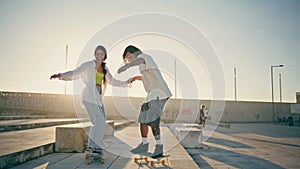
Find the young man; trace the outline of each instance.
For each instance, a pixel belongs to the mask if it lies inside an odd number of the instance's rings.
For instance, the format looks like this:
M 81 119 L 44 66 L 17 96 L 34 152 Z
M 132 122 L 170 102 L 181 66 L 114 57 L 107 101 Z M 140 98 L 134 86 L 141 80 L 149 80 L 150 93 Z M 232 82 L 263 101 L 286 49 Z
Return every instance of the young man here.
M 163 155 L 163 145 L 161 141 L 160 130 L 160 117 L 163 111 L 165 105 L 168 99 L 172 96 L 171 92 L 163 78 L 157 66 L 152 57 L 146 54 L 142 53 L 142 51 L 136 47 L 131 45 L 125 48 L 123 55 L 123 60 L 127 63 L 118 70 L 118 73 L 124 72 L 129 68 L 135 66 L 139 66 L 141 76 L 137 76 L 132 78 L 132 82 L 136 80 L 140 80 L 143 82 L 144 88 L 147 93 L 147 97 L 141 107 L 141 110 L 138 119 L 139 124 L 140 122 L 140 130 L 142 138 L 142 143 L 132 150 L 131 151 L 132 153 L 139 154 L 144 153 L 148 151 L 149 144 L 147 139 L 148 133 L 148 126 L 150 126 L 153 134 L 155 138 L 156 142 L 155 150 L 152 156 L 154 159 Z
M 204 125 L 203 126 L 204 129 L 205 127 L 206 120 L 208 116 L 208 111 L 206 107 L 206 105 L 201 105 L 200 114 L 200 124 Z

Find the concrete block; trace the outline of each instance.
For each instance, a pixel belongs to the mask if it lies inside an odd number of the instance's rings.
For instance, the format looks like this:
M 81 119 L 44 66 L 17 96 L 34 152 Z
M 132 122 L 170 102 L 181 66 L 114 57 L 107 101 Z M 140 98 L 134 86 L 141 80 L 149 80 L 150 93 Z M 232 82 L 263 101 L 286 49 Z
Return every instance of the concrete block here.
M 106 136 L 113 136 L 114 134 L 114 122 L 112 121 L 107 121 L 106 124 L 106 128 L 104 134 Z
M 67 125 L 56 127 L 56 132 L 55 151 L 58 152 L 83 152 L 84 150 L 85 144 L 88 140 L 88 136 L 90 128 L 92 124 L 90 122 L 86 122 L 84 123 L 80 123 Z M 106 124 L 105 133 L 104 131 L 104 136 L 113 136 L 114 134 L 114 122 L 112 121 L 107 121 Z
M 202 131 L 196 128 L 182 127 L 177 127 L 176 130 L 176 135 L 181 144 L 186 148 L 197 148 L 202 147 Z
M 196 128 L 200 130 L 202 130 L 202 126 L 198 124 L 182 124 L 183 127 L 192 128 Z
M 79 126 L 76 126 L 72 127 L 57 127 L 56 130 L 55 152 L 82 152 L 84 149 L 84 129 Z

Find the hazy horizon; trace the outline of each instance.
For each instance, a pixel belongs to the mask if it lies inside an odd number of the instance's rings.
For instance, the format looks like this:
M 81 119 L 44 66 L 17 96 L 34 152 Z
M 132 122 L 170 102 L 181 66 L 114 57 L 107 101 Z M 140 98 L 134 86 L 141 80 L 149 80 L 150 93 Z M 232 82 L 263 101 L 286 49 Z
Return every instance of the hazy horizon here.
M 160 1 L 142 2 L 133 0 L 121 2 L 117 1 L 86 1 L 80 0 L 70 1 L 66 0 L 58 1 L 36 1 L 28 0 L 20 1 L 0 0 L 0 7 L 0 55 L 1 59 L 0 66 L 0 91 L 11 91 L 64 94 L 64 82 L 56 80 L 48 80 L 51 74 L 65 71 L 65 46 L 69 45 L 69 52 L 67 70 L 71 70 L 78 65 L 79 57 L 85 45 L 94 34 L 109 23 L 122 17 L 145 12 L 154 12 L 168 14 L 182 18 L 196 26 L 211 42 L 218 52 L 224 73 L 225 81 L 225 100 L 234 100 L 233 68 L 237 67 L 237 91 L 238 101 L 271 101 L 270 65 L 284 64 L 284 68 L 274 68 L 274 101 L 279 102 L 279 88 L 278 75 L 282 73 L 282 94 L 283 102 L 296 102 L 296 92 L 300 92 L 300 81 L 299 77 L 300 67 L 299 49 L 300 45 L 300 1 L 294 0 L 287 1 L 275 0 L 271 2 L 258 0 L 250 1 L 236 1 L 230 0 L 225 3 L 216 0 L 206 1 Z M 195 99 L 192 89 L 186 93 L 183 89 L 188 88 L 191 79 L 197 84 L 199 99 L 211 99 L 213 93 L 209 79 L 209 73 L 205 72 L 205 65 L 199 66 L 193 64 L 193 60 L 188 58 L 191 54 L 174 41 L 162 37 L 146 35 L 138 37 L 131 37 L 117 44 L 115 48 L 108 49 L 109 53 L 107 64 L 111 71 L 117 78 L 126 80 L 128 76 L 117 76 L 116 71 L 122 63 L 121 55 L 127 44 L 135 44 L 142 49 L 151 54 L 162 69 L 165 78 L 174 96 L 174 59 L 177 58 L 177 80 L 180 84 L 177 90 L 179 98 Z M 145 97 L 146 94 L 141 83 L 137 82 L 128 91 L 129 96 L 136 97 Z M 168 48 L 163 44 L 171 44 L 172 50 L 168 49 L 167 53 L 163 53 L 164 58 L 160 58 L 162 53 L 156 50 L 161 46 L 161 50 Z M 67 82 L 67 94 L 73 94 L 72 82 Z M 105 95 L 115 95 L 110 86 Z M 135 74 L 138 69 L 132 69 L 130 73 Z M 188 71 L 197 71 L 191 76 Z M 93 58 L 93 50 L 88 57 Z

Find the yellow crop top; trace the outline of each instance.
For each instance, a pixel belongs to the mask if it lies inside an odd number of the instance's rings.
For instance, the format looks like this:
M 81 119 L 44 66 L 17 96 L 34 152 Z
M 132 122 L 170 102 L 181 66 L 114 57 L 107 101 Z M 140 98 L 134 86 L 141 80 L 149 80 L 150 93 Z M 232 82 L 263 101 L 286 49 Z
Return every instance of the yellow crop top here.
M 104 77 L 104 74 L 97 71 L 96 72 L 96 83 L 97 85 L 101 85 L 103 81 Z

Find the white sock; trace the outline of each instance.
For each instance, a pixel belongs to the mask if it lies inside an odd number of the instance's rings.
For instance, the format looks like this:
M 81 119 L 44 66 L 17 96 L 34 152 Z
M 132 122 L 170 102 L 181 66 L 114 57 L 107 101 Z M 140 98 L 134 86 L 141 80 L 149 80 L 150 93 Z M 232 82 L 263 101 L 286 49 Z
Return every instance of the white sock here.
M 156 144 L 161 145 L 162 145 L 161 139 L 157 140 L 156 139 Z
M 147 138 L 142 138 L 142 142 L 143 144 L 147 144 L 148 142 Z

